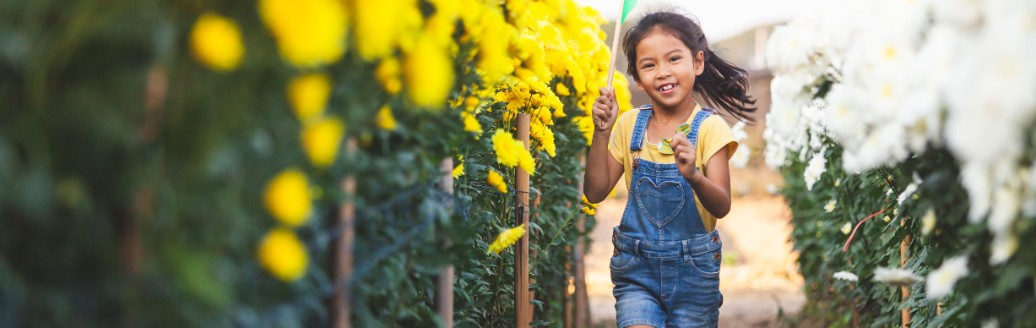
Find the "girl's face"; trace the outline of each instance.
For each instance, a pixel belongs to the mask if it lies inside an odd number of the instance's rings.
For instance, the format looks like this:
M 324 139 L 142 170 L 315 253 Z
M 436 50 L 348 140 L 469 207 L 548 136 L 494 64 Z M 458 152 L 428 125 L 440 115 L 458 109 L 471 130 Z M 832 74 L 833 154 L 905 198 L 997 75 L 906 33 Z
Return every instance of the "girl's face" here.
M 639 79 L 637 87 L 646 92 L 656 105 L 670 109 L 677 109 L 686 106 L 694 106 L 691 96 L 696 77 L 703 73 L 703 52 L 693 53 L 681 40 L 662 29 L 656 27 L 643 38 L 636 46 L 636 57 L 637 72 Z

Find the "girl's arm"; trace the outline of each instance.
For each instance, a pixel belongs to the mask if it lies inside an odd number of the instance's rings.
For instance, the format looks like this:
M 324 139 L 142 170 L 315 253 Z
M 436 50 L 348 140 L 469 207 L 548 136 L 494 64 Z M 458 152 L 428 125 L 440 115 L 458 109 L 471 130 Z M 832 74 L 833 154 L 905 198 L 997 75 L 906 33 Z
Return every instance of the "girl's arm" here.
M 707 176 L 701 173 L 694 175 L 689 181 L 702 204 L 712 214 L 717 218 L 723 218 L 728 214 L 731 206 L 730 185 L 730 180 L 728 160 L 728 148 L 724 147 L 713 155 L 706 165 Z
M 599 96 L 594 103 L 593 114 L 595 123 L 593 137 L 586 163 L 583 186 L 585 196 L 590 203 L 597 203 L 605 199 L 616 184 L 624 169 L 622 163 L 618 162 L 609 152 L 608 147 L 612 129 L 618 117 L 618 105 L 615 98 L 613 89 L 601 87 Z
M 586 167 L 584 174 L 584 193 L 587 199 L 591 203 L 598 203 L 602 201 L 606 198 L 621 176 L 624 170 L 623 165 L 619 162 L 609 153 L 608 146 L 610 133 L 610 129 L 607 131 L 594 131 L 592 144 L 587 158 Z
M 728 151 L 725 147 L 716 152 L 705 165 L 708 176 L 698 171 L 694 166 L 696 157 L 694 147 L 685 136 L 679 133 L 673 136 L 672 147 L 677 158 L 677 163 L 681 173 L 691 185 L 702 204 L 712 215 L 718 218 L 724 218 L 729 212 L 731 203 L 728 158 Z

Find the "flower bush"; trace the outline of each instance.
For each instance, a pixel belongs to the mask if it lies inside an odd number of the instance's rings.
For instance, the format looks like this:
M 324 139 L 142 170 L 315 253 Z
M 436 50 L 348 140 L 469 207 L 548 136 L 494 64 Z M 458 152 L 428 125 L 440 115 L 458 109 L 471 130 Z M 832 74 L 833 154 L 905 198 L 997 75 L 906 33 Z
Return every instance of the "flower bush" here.
M 1033 309 L 1036 257 L 1016 250 L 1028 248 L 1033 241 L 1032 219 L 1036 216 L 1036 171 L 1032 168 L 1036 150 L 1036 98 L 1031 91 L 1036 85 L 1036 64 L 1022 58 L 1036 49 L 1036 7 L 1031 2 L 1010 0 L 972 1 L 908 1 L 884 0 L 826 9 L 776 29 L 768 45 L 767 61 L 776 74 L 772 83 L 773 105 L 767 117 L 767 163 L 782 170 L 786 181 L 783 191 L 794 213 L 794 238 L 808 294 L 820 312 L 833 322 L 879 326 L 898 324 L 901 310 L 908 310 L 914 325 L 974 326 L 988 324 L 1028 326 L 1036 322 Z M 894 288 L 868 278 L 873 275 L 878 281 L 914 281 L 900 277 L 924 277 L 923 283 L 907 284 L 910 296 L 901 299 Z M 838 271 L 859 275 L 859 282 L 835 281 Z M 888 271 L 890 267 L 902 267 L 904 271 Z
M 0 4 L 0 48 L 0 216 L 0 326 L 74 326 L 92 322 L 133 326 L 321 326 L 331 320 L 326 301 L 342 286 L 351 287 L 351 321 L 363 327 L 439 325 L 434 299 L 436 277 L 445 265 L 456 266 L 454 315 L 458 326 L 513 326 L 513 293 L 513 252 L 516 167 L 533 173 L 529 224 L 518 228 L 529 235 L 536 325 L 562 322 L 571 273 L 569 247 L 587 239 L 573 228 L 581 218 L 594 225 L 579 192 L 580 160 L 592 134 L 591 103 L 606 80 L 609 56 L 598 13 L 569 1 L 394 0 L 380 1 L 333 1 L 329 0 L 187 3 L 169 1 L 118 4 L 88 0 L 71 6 L 53 1 Z M 333 276 L 335 240 L 346 230 L 337 219 L 345 201 L 355 206 L 353 278 L 341 282 Z M 530 148 L 516 140 L 518 114 L 530 115 Z M 621 73 L 615 82 L 624 111 L 631 107 Z M 455 178 L 452 193 L 443 192 L 438 183 L 448 174 Z M 345 192 L 345 180 L 355 182 L 355 192 Z M 443 159 L 454 159 L 454 167 L 442 167 Z M 503 230 L 505 242 L 494 242 Z

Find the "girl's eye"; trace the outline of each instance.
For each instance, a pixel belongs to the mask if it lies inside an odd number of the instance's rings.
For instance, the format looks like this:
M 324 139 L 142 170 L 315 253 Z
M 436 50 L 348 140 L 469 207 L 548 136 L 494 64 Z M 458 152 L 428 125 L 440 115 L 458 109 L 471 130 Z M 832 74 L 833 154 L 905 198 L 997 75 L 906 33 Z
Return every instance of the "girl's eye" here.
M 670 59 L 671 62 L 675 62 L 683 58 L 679 56 L 675 56 Z
M 642 69 L 645 69 L 650 68 L 654 66 L 653 64 L 644 64 L 642 67 Z

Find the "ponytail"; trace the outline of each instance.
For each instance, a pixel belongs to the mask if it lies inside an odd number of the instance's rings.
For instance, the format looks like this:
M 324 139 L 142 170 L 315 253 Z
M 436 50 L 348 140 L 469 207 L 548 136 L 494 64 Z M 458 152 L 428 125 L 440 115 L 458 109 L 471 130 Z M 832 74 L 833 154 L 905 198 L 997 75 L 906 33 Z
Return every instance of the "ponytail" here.
M 749 81 L 747 71 L 717 56 L 708 46 L 707 40 L 700 26 L 688 17 L 672 11 L 661 11 L 648 14 L 639 20 L 635 26 L 627 31 L 623 38 L 623 50 L 627 58 L 627 71 L 639 83 L 636 61 L 636 46 L 655 27 L 661 28 L 681 40 L 694 54 L 702 50 L 704 62 L 704 71 L 696 79 L 694 91 L 700 93 L 707 106 L 722 108 L 742 121 L 755 122 L 749 115 L 758 109 L 753 106 L 756 102 L 748 95 Z
M 696 79 L 694 89 L 700 93 L 709 106 L 723 108 L 734 115 L 740 120 L 750 122 L 755 121 L 747 115 L 753 113 L 758 109 L 750 106 L 755 104 L 755 100 L 748 95 L 749 81 L 747 71 L 719 57 L 710 49 L 703 49 L 704 57 L 704 69 L 702 74 Z

